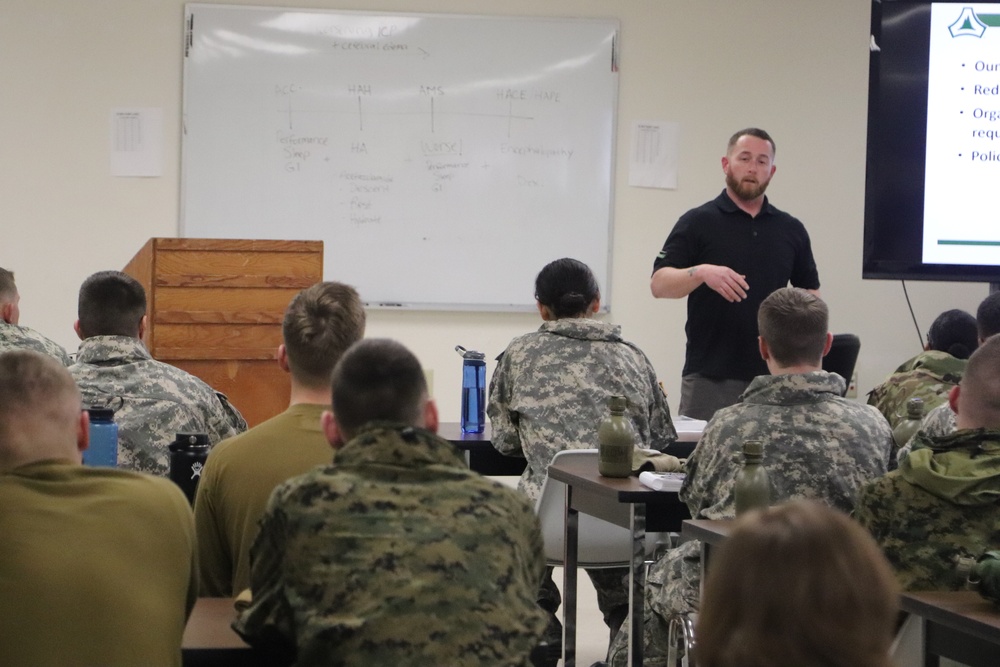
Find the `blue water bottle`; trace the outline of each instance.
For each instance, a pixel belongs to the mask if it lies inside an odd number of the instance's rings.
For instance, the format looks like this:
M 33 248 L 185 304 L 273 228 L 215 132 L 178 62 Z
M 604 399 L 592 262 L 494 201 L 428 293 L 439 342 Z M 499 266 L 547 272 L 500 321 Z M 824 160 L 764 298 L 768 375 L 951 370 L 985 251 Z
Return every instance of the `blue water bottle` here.
M 482 433 L 485 425 L 485 402 L 486 370 L 485 355 L 480 352 L 468 350 L 461 346 L 455 346 L 456 350 L 463 358 L 462 404 L 461 413 L 461 429 L 463 433 Z
M 118 456 L 118 426 L 114 421 L 114 413 L 111 408 L 91 407 L 88 409 L 89 419 L 89 446 L 83 453 L 83 463 L 90 466 L 109 467 L 116 467 Z

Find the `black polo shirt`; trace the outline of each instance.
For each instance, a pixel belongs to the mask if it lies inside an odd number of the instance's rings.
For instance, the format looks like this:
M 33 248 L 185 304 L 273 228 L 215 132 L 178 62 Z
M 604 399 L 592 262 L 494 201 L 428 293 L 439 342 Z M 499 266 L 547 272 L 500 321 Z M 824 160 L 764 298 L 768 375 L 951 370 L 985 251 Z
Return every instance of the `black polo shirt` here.
M 716 199 L 687 212 L 678 220 L 654 263 L 654 272 L 661 267 L 686 268 L 704 263 L 726 266 L 745 276 L 749 287 L 746 300 L 732 304 L 703 283 L 688 296 L 686 332 L 687 338 L 686 356 L 683 375 L 698 373 L 710 378 L 748 380 L 769 372 L 758 351 L 757 312 L 760 304 L 770 293 L 789 284 L 807 289 L 819 289 L 820 283 L 807 231 L 801 221 L 773 207 L 765 197 L 761 212 L 754 218 L 737 206 L 724 190 Z

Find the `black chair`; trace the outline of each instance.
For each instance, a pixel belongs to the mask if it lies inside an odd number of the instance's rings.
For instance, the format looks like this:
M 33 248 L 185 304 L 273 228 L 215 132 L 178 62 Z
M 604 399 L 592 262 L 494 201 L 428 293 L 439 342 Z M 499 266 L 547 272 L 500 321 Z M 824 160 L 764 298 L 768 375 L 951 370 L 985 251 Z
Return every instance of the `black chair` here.
M 860 338 L 853 334 L 834 334 L 830 352 L 822 359 L 822 368 L 826 371 L 838 374 L 846 380 L 845 388 L 850 385 L 860 350 Z

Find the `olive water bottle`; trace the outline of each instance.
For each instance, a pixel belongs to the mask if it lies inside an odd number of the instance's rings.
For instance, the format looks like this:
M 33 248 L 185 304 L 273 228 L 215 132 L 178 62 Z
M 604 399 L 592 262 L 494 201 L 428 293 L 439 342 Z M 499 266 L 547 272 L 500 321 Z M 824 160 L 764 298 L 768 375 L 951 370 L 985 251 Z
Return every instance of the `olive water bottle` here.
M 895 427 L 892 432 L 893 438 L 897 449 L 902 448 L 920 428 L 924 414 L 924 403 L 922 399 L 918 397 L 912 397 L 906 403 L 906 418 L 900 421 Z
M 627 405 L 627 398 L 623 396 L 612 396 L 609 400 L 610 415 L 600 425 L 598 431 L 598 471 L 601 476 L 624 478 L 629 477 L 632 472 L 633 451 L 636 438 L 636 434 L 630 419 L 625 416 L 625 412 Z
M 759 508 L 765 508 L 770 504 L 771 492 L 767 470 L 762 466 L 763 450 L 763 442 L 759 440 L 748 440 L 743 443 L 742 449 L 744 460 L 744 466 L 736 476 L 734 490 L 736 515 L 738 516 L 749 510 Z

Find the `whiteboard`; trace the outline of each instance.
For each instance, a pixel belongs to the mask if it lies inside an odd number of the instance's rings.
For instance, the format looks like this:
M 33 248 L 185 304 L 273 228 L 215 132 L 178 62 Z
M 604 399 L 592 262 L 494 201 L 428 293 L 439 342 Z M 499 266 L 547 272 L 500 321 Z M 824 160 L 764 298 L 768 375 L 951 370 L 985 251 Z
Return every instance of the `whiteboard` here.
M 617 83 L 617 20 L 599 20 L 353 12 L 191 4 L 185 6 L 185 37 L 180 234 L 187 237 L 324 240 L 325 279 L 352 283 L 370 306 L 455 310 L 527 310 L 534 307 L 534 278 L 545 263 L 564 256 L 575 257 L 592 267 L 608 306 Z

